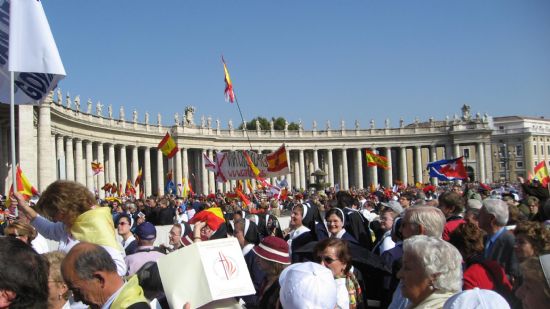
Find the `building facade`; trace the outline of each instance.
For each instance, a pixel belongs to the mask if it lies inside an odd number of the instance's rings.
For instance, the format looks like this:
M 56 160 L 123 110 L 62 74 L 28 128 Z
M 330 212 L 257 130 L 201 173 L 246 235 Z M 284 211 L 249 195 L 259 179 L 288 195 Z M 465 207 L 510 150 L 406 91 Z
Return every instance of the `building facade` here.
M 438 181 L 429 178 L 426 168 L 428 162 L 464 155 L 470 179 L 488 182 L 523 174 L 538 161 L 548 158 L 550 147 L 548 121 L 523 118 L 503 119 L 471 114 L 469 106 L 462 107 L 462 115 L 437 121 L 431 118 L 426 122 L 419 121 L 406 125 L 401 121 L 397 127 L 391 127 L 389 119 L 379 128 L 372 120 L 368 128 L 362 128 L 356 120 L 354 129 L 346 128 L 344 121 L 335 129 L 328 122 L 322 130 L 314 123 L 312 130 L 279 130 L 271 128 L 250 131 L 235 128 L 231 122 L 222 130 L 219 120 L 203 117 L 196 124 L 193 107 L 187 107 L 181 118 L 176 114 L 171 125 L 163 125 L 159 114 L 153 122 L 147 113 L 139 120 L 137 111 L 133 111 L 128 120 L 122 106 L 115 118 L 111 105 L 106 108 L 100 103 L 94 105 L 90 100 L 82 107 L 79 98 L 62 97 L 59 90 L 56 99 L 52 94 L 38 106 L 16 106 L 16 150 L 17 160 L 30 181 L 42 191 L 52 182 L 58 179 L 76 180 L 104 198 L 105 194 L 101 189 L 105 183 L 125 184 L 127 180 L 134 181 L 141 167 L 143 171 L 143 189 L 145 196 L 163 194 L 168 171 L 173 171 L 174 182 L 180 184 L 185 177 L 196 193 L 226 192 L 234 187 L 235 183 L 216 183 L 213 173 L 204 169 L 203 154 L 213 159 L 215 152 L 247 149 L 267 153 L 275 150 L 285 143 L 291 172 L 285 177 L 292 188 L 305 189 L 313 180 L 311 175 L 317 168 L 326 172 L 326 182 L 344 189 L 369 187 L 372 183 L 389 186 L 398 181 L 411 184 Z M 12 166 L 10 156 L 8 106 L 0 106 L 0 141 L 3 146 L 0 152 L 0 186 L 6 193 L 11 183 Z M 168 130 L 181 148 L 172 159 L 165 158 L 156 146 Z M 371 150 L 388 158 L 391 166 L 388 170 L 366 166 L 365 150 Z M 90 165 L 93 161 L 103 163 L 104 171 L 94 176 Z M 514 160 L 498 153 L 501 144 L 514 153 Z M 528 120 L 545 128 L 515 127 Z M 501 166 L 502 159 L 511 167 L 503 174 Z

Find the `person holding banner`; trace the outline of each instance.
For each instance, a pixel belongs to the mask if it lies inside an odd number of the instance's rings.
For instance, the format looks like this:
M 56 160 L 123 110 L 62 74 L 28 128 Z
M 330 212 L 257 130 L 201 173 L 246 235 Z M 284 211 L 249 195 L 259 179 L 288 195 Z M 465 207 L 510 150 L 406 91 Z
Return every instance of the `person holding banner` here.
M 15 192 L 14 197 L 17 201 L 17 206 L 29 219 L 38 232 L 48 239 L 60 242 L 59 250 L 67 253 L 75 245 L 81 241 L 85 241 L 102 246 L 111 256 L 117 266 L 117 270 L 120 275 L 126 275 L 126 265 L 124 261 L 124 250 L 117 240 L 112 217 L 109 208 L 97 206 L 94 195 L 84 186 L 74 181 L 58 180 L 49 185 L 40 198 L 36 205 L 37 211 L 30 207 L 22 194 Z

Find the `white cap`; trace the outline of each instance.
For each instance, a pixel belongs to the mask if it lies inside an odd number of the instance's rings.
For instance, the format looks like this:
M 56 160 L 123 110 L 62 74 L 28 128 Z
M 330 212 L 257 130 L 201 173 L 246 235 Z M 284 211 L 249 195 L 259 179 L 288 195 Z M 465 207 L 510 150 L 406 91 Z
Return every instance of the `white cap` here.
M 466 290 L 456 294 L 449 298 L 444 304 L 443 309 L 449 309 L 470 308 L 483 309 L 485 308 L 490 309 L 494 308 L 505 309 L 509 309 L 510 307 L 507 301 L 499 294 L 493 291 L 476 288 L 472 289 Z
M 337 300 L 336 291 L 336 284 L 332 272 L 327 268 L 319 264 L 311 262 L 293 264 L 287 267 L 281 274 L 279 278 L 280 290 L 280 300 L 283 308 L 288 309 L 300 309 L 335 308 Z

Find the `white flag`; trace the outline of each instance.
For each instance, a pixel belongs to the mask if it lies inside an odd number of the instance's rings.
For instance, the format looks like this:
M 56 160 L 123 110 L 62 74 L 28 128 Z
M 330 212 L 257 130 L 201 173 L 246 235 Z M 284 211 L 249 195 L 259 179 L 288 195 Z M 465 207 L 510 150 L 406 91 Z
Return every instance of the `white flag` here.
M 48 94 L 66 74 L 62 63 L 41 2 L 36 0 L 0 0 L 0 103 L 10 103 L 10 71 L 15 72 L 15 104 L 36 104 Z

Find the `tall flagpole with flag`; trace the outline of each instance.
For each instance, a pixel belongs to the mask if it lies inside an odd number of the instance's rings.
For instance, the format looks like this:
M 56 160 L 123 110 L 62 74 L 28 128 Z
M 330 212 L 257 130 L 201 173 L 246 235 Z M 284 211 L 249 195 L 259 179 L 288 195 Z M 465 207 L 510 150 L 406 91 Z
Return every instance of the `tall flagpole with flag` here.
M 16 184 L 15 125 L 15 104 L 30 104 L 37 105 L 51 91 L 56 87 L 58 83 L 66 74 L 62 63 L 41 2 L 34 0 L 5 0 L 0 2 L 0 13 L 9 18 L 0 18 L 0 36 L 9 37 L 8 44 L 8 59 L 4 59 L 6 55 L 0 56 L 2 65 L 0 71 L 0 102 L 5 103 L 9 100 L 10 105 L 11 156 L 13 171 L 13 183 Z

